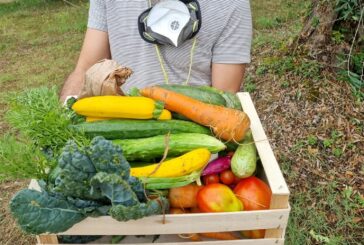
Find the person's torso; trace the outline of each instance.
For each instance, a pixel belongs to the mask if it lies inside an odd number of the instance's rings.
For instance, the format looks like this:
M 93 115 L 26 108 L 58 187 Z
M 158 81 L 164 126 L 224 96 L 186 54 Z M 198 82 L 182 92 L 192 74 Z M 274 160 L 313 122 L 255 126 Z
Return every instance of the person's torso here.
M 122 65 L 131 68 L 134 73 L 122 87 L 125 92 L 134 87 L 142 87 L 160 84 L 165 82 L 160 63 L 156 51 L 155 46 L 146 42 L 140 37 L 137 24 L 138 17 L 142 12 L 148 8 L 148 0 L 106 0 L 106 13 L 109 39 L 112 58 Z M 211 66 L 212 52 L 214 44 L 220 35 L 228 20 L 228 16 L 223 16 L 230 11 L 222 11 L 222 9 L 230 7 L 220 0 L 199 0 L 202 17 L 202 25 L 200 30 L 196 37 L 196 46 L 194 50 L 192 71 L 189 84 L 200 85 L 211 85 Z M 170 83 L 184 84 L 188 75 L 190 60 L 190 56 L 193 39 L 185 41 L 179 48 L 167 45 L 160 47 L 162 58 Z M 152 3 L 157 2 L 152 0 Z

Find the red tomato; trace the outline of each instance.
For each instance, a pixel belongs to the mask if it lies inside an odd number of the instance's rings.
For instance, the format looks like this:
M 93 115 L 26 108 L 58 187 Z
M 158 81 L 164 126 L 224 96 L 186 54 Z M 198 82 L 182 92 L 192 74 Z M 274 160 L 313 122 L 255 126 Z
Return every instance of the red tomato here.
M 224 170 L 224 171 L 220 173 L 220 179 L 222 183 L 226 185 L 230 185 L 234 183 L 235 177 L 235 176 L 232 171 L 228 169 L 229 170 Z
M 234 175 L 234 180 L 233 184 L 238 184 L 242 179 Z
M 264 182 L 258 178 L 253 176 L 248 178 L 242 179 L 234 189 L 234 192 L 243 204 L 244 206 L 244 210 L 258 210 L 269 209 L 272 193 L 268 185 Z
M 203 183 L 206 185 L 214 183 L 219 183 L 220 180 L 218 175 L 216 174 L 213 174 L 209 175 L 203 176 Z
M 228 186 L 218 183 L 215 183 L 204 186 L 198 193 L 197 196 L 197 202 L 199 209 L 203 212 L 228 212 L 241 211 L 243 208 L 241 201 L 235 196 L 233 192 Z
M 241 180 L 235 188 L 234 191 L 236 195 L 243 203 L 245 210 L 256 210 L 269 209 L 270 202 L 272 193 L 268 185 L 257 177 L 249 177 Z M 249 231 L 242 231 L 242 233 L 245 237 L 258 239 L 259 238 L 264 238 L 265 234 L 265 230 L 251 230 Z

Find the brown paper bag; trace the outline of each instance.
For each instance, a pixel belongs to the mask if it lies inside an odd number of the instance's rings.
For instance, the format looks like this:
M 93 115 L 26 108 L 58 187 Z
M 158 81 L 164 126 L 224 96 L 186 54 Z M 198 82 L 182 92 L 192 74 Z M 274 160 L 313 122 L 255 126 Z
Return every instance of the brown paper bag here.
M 83 88 L 80 94 L 79 98 L 83 98 L 87 97 L 105 95 L 124 95 L 120 87 L 122 85 L 123 85 L 130 76 L 132 74 L 132 70 L 126 67 L 123 67 L 113 60 L 104 59 L 98 62 L 87 70 L 85 76 L 85 80 Z

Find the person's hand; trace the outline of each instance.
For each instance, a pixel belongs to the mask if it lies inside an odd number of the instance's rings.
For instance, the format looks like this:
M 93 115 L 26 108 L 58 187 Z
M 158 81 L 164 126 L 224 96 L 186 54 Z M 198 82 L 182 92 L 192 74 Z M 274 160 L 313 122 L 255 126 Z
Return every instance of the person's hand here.
M 65 82 L 62 89 L 60 93 L 60 101 L 64 102 L 67 96 L 74 95 L 79 95 L 82 89 L 84 83 L 84 79 L 86 71 L 93 65 L 99 61 L 103 59 L 110 59 L 111 56 L 109 44 L 108 33 L 106 32 L 88 28 L 85 37 L 83 45 L 79 59 L 77 65 L 75 69 L 69 76 Z

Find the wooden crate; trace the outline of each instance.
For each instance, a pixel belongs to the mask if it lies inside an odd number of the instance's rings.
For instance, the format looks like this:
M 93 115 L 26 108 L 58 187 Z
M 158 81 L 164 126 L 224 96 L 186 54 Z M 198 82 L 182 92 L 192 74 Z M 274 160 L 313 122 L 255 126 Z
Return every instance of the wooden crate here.
M 165 224 L 162 223 L 163 219 L 163 215 L 158 215 L 130 221 L 126 222 L 119 222 L 108 216 L 104 216 L 96 218 L 89 217 L 74 226 L 65 232 L 57 235 L 149 235 L 160 234 L 166 237 L 161 244 L 168 244 L 172 245 L 191 243 L 188 239 L 182 241 L 176 236 L 169 236 L 166 234 L 183 234 L 203 232 L 234 231 L 260 229 L 266 229 L 265 239 L 246 239 L 230 241 L 213 241 L 193 242 L 193 244 L 201 245 L 214 244 L 253 244 L 257 245 L 278 244 L 284 244 L 284 237 L 289 215 L 290 209 L 288 201 L 289 197 L 289 192 L 288 188 L 263 128 L 250 96 L 248 93 L 237 93 L 240 99 L 244 110 L 248 115 L 251 120 L 251 129 L 256 146 L 262 165 L 263 170 L 260 174 L 268 183 L 272 191 L 272 198 L 269 210 L 232 212 L 230 213 L 205 213 L 174 215 L 165 215 Z M 57 237 L 55 234 L 44 234 L 37 237 L 38 244 L 58 244 Z M 30 188 L 37 189 L 36 182 L 32 182 Z M 132 239 L 129 244 L 134 244 Z

